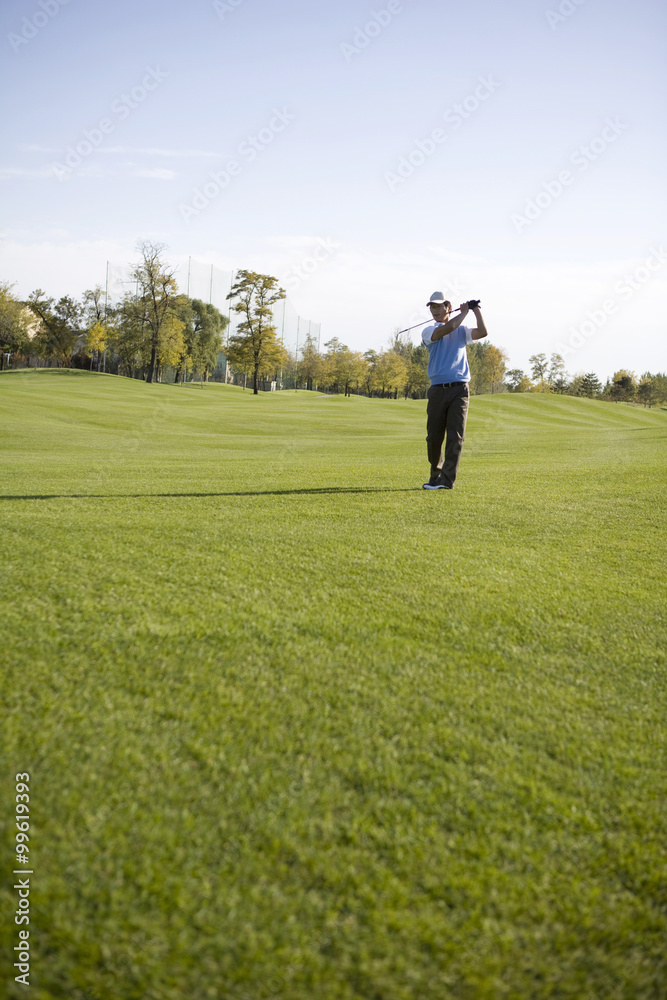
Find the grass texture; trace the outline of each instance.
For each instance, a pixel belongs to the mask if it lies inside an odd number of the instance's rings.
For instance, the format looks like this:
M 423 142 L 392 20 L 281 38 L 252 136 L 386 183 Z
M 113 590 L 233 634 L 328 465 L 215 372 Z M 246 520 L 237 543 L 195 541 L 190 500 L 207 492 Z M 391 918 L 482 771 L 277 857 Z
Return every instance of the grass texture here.
M 293 393 L 252 395 L 234 387 L 151 385 L 104 375 L 45 371 L 1 374 L 2 478 L 3 839 L 7 872 L 14 863 L 14 773 L 31 773 L 31 1000 L 501 1000 L 666 998 L 665 503 L 667 413 L 566 397 L 530 394 L 472 397 L 462 467 L 454 491 L 426 492 L 425 403 Z M 26 996 L 7 960 L 17 942 L 16 893 L 8 875 L 2 893 L 1 956 L 10 999 Z

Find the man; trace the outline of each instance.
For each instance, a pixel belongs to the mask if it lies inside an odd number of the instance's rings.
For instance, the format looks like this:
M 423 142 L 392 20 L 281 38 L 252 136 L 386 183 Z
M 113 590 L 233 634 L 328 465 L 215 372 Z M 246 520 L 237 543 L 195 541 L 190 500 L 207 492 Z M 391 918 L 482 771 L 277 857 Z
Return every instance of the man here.
M 466 349 L 468 345 L 487 336 L 487 331 L 478 304 L 471 305 L 477 324 L 474 330 L 460 324 L 470 310 L 470 303 L 463 303 L 457 316 L 450 319 L 451 305 L 440 292 L 434 292 L 428 303 L 434 323 L 423 330 L 422 340 L 429 350 L 428 374 L 431 384 L 427 394 L 427 453 L 431 468 L 429 481 L 423 485 L 424 489 L 450 489 L 454 486 L 463 446 L 469 399 L 470 372 Z M 446 440 L 443 460 L 442 442 Z

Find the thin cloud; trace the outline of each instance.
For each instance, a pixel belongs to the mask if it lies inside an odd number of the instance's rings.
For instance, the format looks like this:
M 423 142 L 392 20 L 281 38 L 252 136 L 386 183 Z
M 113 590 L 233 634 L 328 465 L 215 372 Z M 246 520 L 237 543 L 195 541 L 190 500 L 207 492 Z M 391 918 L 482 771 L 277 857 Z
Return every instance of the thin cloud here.
M 50 147 L 37 144 L 19 144 L 18 150 L 22 152 L 32 152 L 47 153 L 51 154 L 55 153 L 57 154 L 62 152 L 61 148 L 54 147 Z
M 153 156 L 157 156 L 171 158 L 224 158 L 225 154 L 210 151 L 185 149 L 181 150 L 156 148 L 152 147 L 148 148 L 121 146 L 103 147 L 96 151 L 111 154 L 124 154 Z
M 173 181 L 178 175 L 175 170 L 159 167 L 147 167 L 130 161 L 110 169 L 93 162 L 86 163 L 74 169 L 67 178 L 68 182 L 75 178 L 100 179 L 106 179 L 126 177 L 133 177 L 151 179 L 163 181 Z M 0 167 L 0 181 L 21 180 L 53 180 L 56 176 L 52 164 L 39 168 L 7 167 Z
M 95 163 L 89 163 L 73 171 L 72 177 L 103 178 L 108 179 L 134 177 L 169 181 L 174 179 L 178 176 L 176 171 L 165 168 L 156 167 L 152 168 L 130 161 L 109 169 Z
M 175 179 L 177 175 L 175 171 L 163 168 L 146 169 L 140 168 L 133 171 L 131 176 L 168 181 Z
M 324 237 L 322 233 L 318 235 L 295 235 L 271 236 L 263 238 L 262 242 L 267 245 L 289 250 L 296 249 L 307 249 L 311 247 Z
M 156 156 L 170 158 L 225 158 L 227 154 L 218 152 L 194 149 L 168 149 L 156 147 L 136 147 L 116 145 L 114 146 L 100 146 L 95 152 L 100 153 L 130 155 L 137 155 Z M 20 144 L 17 148 L 20 152 L 45 153 L 64 156 L 66 150 L 61 147 L 51 147 L 39 144 Z
M 0 167 L 0 180 L 23 179 L 46 179 L 54 177 L 53 172 L 50 166 L 46 166 L 39 168 L 9 167 Z
M 428 246 L 427 249 L 438 256 L 442 260 L 450 263 L 459 264 L 471 264 L 476 265 L 490 263 L 489 258 L 464 254 L 440 247 L 434 246 Z

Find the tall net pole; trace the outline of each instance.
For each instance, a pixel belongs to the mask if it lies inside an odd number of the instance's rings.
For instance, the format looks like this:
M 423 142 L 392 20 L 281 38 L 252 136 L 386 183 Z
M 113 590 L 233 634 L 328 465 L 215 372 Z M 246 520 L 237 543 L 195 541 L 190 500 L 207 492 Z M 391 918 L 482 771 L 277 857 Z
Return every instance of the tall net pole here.
M 297 316 L 297 330 L 296 339 L 295 362 L 295 391 L 298 391 L 298 360 L 299 338 L 299 332 L 300 318 L 301 317 Z
M 225 353 L 225 384 L 228 384 L 229 374 L 229 368 L 228 353 L 229 341 L 231 330 L 231 323 L 232 301 L 229 297 L 228 316 L 228 322 L 226 338 Z M 230 282 L 230 294 L 233 287 L 235 271 L 232 268 Z
M 108 297 L 109 275 L 109 262 L 107 259 L 106 266 L 105 293 L 104 322 L 106 330 L 108 307 Z M 103 354 L 103 371 L 105 374 L 106 368 L 106 345 Z

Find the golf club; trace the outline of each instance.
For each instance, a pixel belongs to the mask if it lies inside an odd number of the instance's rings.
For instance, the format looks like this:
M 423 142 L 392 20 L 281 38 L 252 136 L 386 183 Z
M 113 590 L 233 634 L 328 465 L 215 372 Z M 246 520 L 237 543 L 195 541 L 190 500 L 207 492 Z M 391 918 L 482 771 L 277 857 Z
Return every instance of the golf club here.
M 397 335 L 404 333 L 416 328 L 427 324 L 433 321 L 430 319 L 416 324 L 410 327 L 403 330 L 399 331 Z M 480 303 L 480 300 L 470 300 L 467 304 L 469 308 L 479 307 Z M 449 315 L 454 315 L 462 310 L 456 309 Z

